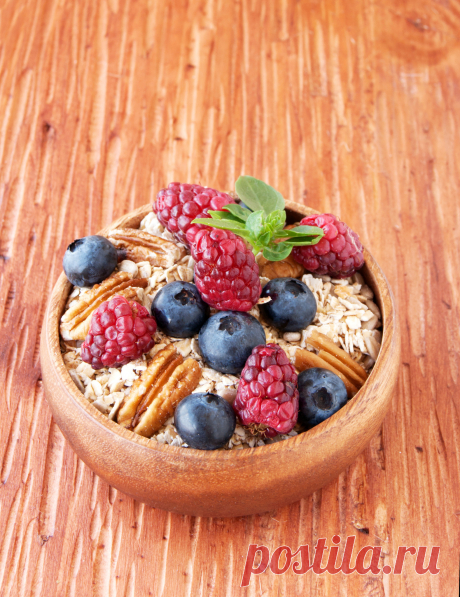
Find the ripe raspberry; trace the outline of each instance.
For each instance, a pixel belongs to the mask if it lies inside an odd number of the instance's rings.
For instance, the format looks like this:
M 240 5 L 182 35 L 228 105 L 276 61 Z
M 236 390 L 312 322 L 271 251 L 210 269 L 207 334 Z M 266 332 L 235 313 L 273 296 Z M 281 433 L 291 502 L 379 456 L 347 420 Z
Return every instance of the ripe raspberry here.
M 81 348 L 81 357 L 83 361 L 88 363 L 96 370 L 106 367 L 118 367 L 138 358 L 153 347 L 154 343 L 152 336 L 156 332 L 157 326 L 155 319 L 149 315 L 148 310 L 137 302 L 128 300 L 121 296 L 116 296 L 110 300 L 103 303 L 94 311 L 91 320 L 89 332 Z
M 202 230 L 197 231 L 194 242 L 191 247 L 191 253 L 196 262 L 194 273 L 194 280 L 203 300 L 211 306 L 219 310 L 249 311 L 257 302 L 261 293 L 261 287 L 259 277 L 259 269 L 252 251 L 247 247 L 242 239 L 230 231 L 206 227 Z
M 259 432 L 262 428 L 266 437 L 272 437 L 280 433 L 289 433 L 296 424 L 299 410 L 299 393 L 297 389 L 297 375 L 286 354 L 282 348 L 275 344 L 268 344 L 255 347 L 247 360 L 242 372 L 238 387 L 237 395 L 233 405 L 243 425 L 251 426 Z
M 332 214 L 310 215 L 301 220 L 301 225 L 316 226 L 322 228 L 324 235 L 317 245 L 296 247 L 292 251 L 293 258 L 311 272 L 320 275 L 328 275 L 334 278 L 345 278 L 352 275 L 364 265 L 363 247 L 357 234 Z
M 198 230 L 203 228 L 203 225 L 190 223 L 196 218 L 208 218 L 208 209 L 219 211 L 226 205 L 235 202 L 231 196 L 225 193 L 193 184 L 183 184 L 175 182 L 169 184 L 167 189 L 163 189 L 158 193 L 156 201 L 153 205 L 153 210 L 157 215 L 159 221 L 182 242 L 191 245 Z

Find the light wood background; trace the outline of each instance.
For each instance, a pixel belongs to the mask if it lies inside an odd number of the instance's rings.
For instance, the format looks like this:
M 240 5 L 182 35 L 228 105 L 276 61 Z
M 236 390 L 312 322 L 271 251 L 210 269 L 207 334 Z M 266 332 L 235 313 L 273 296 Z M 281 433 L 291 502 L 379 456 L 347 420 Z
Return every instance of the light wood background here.
M 460 148 L 460 0 L 72 0 L 0 0 L 0 250 L 1 384 L 0 465 L 0 592 L 2 597 L 45 596 L 293 596 L 452 597 L 458 595 L 460 491 L 459 357 Z M 228 190 L 241 172 L 265 179 L 288 197 L 339 215 L 358 231 L 387 274 L 399 304 L 403 354 L 398 388 L 383 428 L 356 462 L 331 485 L 298 503 L 262 516 L 225 520 L 182 517 L 142 506 L 99 481 L 75 456 L 52 421 L 42 390 L 38 357 L 39 332 L 48 295 L 60 271 L 65 246 L 75 238 L 92 233 L 121 214 L 153 199 L 156 192 L 170 181 L 196 182 Z M 386 563 L 393 564 L 398 546 L 441 545 L 440 575 L 418 577 L 409 562 L 401 576 L 295 576 L 292 570 L 279 578 L 268 572 L 252 579 L 248 590 L 238 589 L 249 543 L 296 546 L 335 535 L 356 535 L 358 546 L 382 545 Z

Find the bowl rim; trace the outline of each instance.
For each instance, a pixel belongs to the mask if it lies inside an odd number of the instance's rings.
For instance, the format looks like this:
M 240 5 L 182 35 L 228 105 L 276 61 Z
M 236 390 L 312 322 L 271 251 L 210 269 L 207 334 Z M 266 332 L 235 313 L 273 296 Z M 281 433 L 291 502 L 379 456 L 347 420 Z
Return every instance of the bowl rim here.
M 60 320 L 72 285 L 67 279 L 64 272 L 61 273 L 52 291 L 45 317 L 45 340 L 48 344 L 51 363 L 55 373 L 60 376 L 73 401 L 89 415 L 100 426 L 117 438 L 131 442 L 141 447 L 174 457 L 179 455 L 187 460 L 203 459 L 205 454 L 211 461 L 224 464 L 229 460 L 250 461 L 256 455 L 264 454 L 268 456 L 281 450 L 293 449 L 317 436 L 324 434 L 341 419 L 351 415 L 353 410 L 359 412 L 361 404 L 365 401 L 366 389 L 373 383 L 379 370 L 383 370 L 390 364 L 391 356 L 389 348 L 395 339 L 396 333 L 395 327 L 396 313 L 394 298 L 386 277 L 370 252 L 364 247 L 365 266 L 377 281 L 378 292 L 374 289 L 382 316 L 382 340 L 379 355 L 365 383 L 355 396 L 329 418 L 311 429 L 289 438 L 272 444 L 250 448 L 231 450 L 224 449 L 209 451 L 158 443 L 126 429 L 104 415 L 86 399 L 73 380 L 65 364 L 60 348 Z M 146 204 L 120 217 L 97 233 L 104 236 L 111 230 L 136 220 L 138 224 L 151 210 L 151 204 Z M 291 201 L 286 201 L 286 209 L 299 214 L 319 213 L 307 206 Z

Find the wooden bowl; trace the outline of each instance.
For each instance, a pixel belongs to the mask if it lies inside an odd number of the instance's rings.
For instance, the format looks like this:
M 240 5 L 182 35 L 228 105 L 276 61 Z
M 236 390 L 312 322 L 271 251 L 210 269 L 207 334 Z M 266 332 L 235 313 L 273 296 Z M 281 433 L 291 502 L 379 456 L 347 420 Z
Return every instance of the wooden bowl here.
M 203 451 L 158 444 L 123 428 L 103 415 L 85 399 L 69 375 L 60 352 L 59 337 L 59 323 L 71 286 L 62 272 L 55 286 L 47 310 L 42 331 L 40 353 L 44 387 L 54 418 L 64 435 L 78 455 L 94 472 L 120 491 L 151 506 L 189 515 L 221 517 L 248 515 L 268 511 L 296 501 L 329 483 L 359 455 L 379 428 L 387 411 L 396 381 L 400 359 L 400 338 L 392 292 L 384 275 L 370 253 L 365 249 L 365 264 L 362 273 L 374 291 L 383 317 L 383 339 L 378 359 L 366 383 L 353 399 L 329 419 L 307 432 L 275 444 L 233 451 Z M 136 227 L 152 207 L 146 205 L 121 218 L 98 234 L 104 234 L 115 227 Z M 287 202 L 288 223 L 299 221 L 305 214 L 314 212 L 299 204 Z

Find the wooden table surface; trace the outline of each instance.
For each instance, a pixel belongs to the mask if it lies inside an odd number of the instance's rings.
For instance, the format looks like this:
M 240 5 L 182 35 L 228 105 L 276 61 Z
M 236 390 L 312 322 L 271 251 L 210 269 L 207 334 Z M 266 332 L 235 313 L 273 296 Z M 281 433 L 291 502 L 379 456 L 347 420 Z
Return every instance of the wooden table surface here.
M 1 596 L 240 596 L 458 596 L 460 492 L 460 425 L 458 409 L 459 348 L 460 162 L 460 0 L 97 0 L 0 0 L 0 302 L 1 332 L 0 519 L 0 592 Z M 53 422 L 42 389 L 38 349 L 45 304 L 59 272 L 65 247 L 75 238 L 92 233 L 118 216 L 153 199 L 158 190 L 174 179 L 230 190 L 241 172 L 265 179 L 289 198 L 342 216 L 358 233 L 386 272 L 398 302 L 402 335 L 402 365 L 393 403 L 382 429 L 362 455 L 336 481 L 300 502 L 261 516 L 233 519 L 202 519 L 176 515 L 142 506 L 103 483 L 77 458 Z M 239 587 L 249 543 L 296 548 L 325 537 L 329 546 L 333 535 L 356 536 L 357 546 L 382 546 L 382 562 L 394 564 L 398 546 L 440 546 L 439 575 L 416 575 L 411 555 L 401 575 L 305 575 L 264 573 L 253 577 L 247 590 Z

